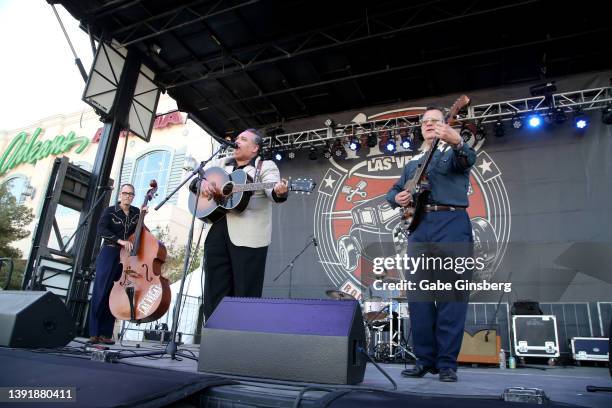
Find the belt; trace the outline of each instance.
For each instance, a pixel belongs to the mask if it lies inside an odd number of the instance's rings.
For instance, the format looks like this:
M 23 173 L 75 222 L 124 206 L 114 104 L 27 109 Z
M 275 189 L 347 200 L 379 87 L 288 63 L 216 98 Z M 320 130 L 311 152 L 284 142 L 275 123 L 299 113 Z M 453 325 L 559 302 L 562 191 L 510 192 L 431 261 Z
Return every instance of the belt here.
M 466 207 L 456 206 L 443 205 L 433 204 L 427 204 L 425 207 L 425 212 L 449 211 L 460 211 L 465 210 Z
M 115 242 L 107 240 L 104 240 L 103 243 L 104 246 L 108 246 L 118 248 L 122 248 L 120 247 L 122 246 Z

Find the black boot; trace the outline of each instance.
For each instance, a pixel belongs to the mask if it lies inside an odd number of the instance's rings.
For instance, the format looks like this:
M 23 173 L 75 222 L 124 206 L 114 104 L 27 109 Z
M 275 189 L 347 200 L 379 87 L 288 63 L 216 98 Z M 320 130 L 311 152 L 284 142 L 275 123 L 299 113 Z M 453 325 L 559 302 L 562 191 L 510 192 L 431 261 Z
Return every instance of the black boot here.
M 451 368 L 441 368 L 439 371 L 439 380 L 445 382 L 456 382 L 458 379 L 457 375 L 455 370 Z
M 426 373 L 437 374 L 438 372 L 437 368 L 422 366 L 417 364 L 412 369 L 402 370 L 401 375 L 405 377 L 415 378 L 419 378 L 423 377 Z

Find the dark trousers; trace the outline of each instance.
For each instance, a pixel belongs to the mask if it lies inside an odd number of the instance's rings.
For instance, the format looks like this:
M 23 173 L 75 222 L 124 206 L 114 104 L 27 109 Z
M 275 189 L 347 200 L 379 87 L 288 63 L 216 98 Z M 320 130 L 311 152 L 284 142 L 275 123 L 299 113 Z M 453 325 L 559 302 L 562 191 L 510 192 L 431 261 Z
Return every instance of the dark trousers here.
M 103 246 L 101 251 L 96 261 L 95 280 L 90 303 L 89 316 L 89 332 L 90 336 L 102 336 L 110 338 L 112 336 L 115 319 L 110 310 L 109 305 L 109 297 L 115 280 L 120 278 L 122 271 L 120 260 L 120 249 L 115 247 L 107 246 Z
M 225 217 L 212 225 L 205 242 L 204 253 L 205 284 L 204 291 L 204 315 L 206 320 L 210 317 L 217 306 L 225 296 L 248 297 L 261 297 L 263 288 L 266 260 L 268 247 L 255 248 L 236 246 L 231 242 L 227 227 L 227 221 Z
M 456 369 L 458 356 L 462 342 L 467 310 L 468 292 L 451 291 L 408 293 L 409 305 L 414 351 L 420 365 L 431 367 Z M 473 256 L 473 242 L 471 226 L 468 214 L 464 211 L 442 211 L 427 213 L 415 231 L 409 236 L 408 247 L 408 256 L 415 257 L 421 256 L 446 258 L 469 257 Z M 471 270 L 458 274 L 454 271 L 420 270 L 408 278 L 418 285 L 420 280 L 449 282 L 454 288 L 454 281 L 458 279 L 471 279 Z

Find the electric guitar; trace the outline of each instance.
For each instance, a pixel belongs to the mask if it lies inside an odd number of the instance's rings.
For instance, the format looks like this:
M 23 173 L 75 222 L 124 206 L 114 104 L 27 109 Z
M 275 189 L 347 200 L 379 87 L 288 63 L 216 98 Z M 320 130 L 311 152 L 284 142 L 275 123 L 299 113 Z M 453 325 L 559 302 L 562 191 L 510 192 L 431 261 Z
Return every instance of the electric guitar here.
M 255 183 L 251 183 L 248 175 L 244 170 L 240 169 L 236 170 L 229 174 L 220 167 L 211 167 L 205 171 L 204 178 L 214 186 L 218 187 L 219 193 L 207 199 L 201 191 L 196 208 L 196 194 L 190 194 L 188 204 L 190 211 L 203 221 L 215 222 L 222 218 L 228 211 L 241 212 L 247 207 L 250 197 L 254 191 L 273 188 L 277 182 Z M 316 184 L 312 179 L 295 179 L 289 180 L 288 187 L 289 191 L 299 192 L 308 194 L 313 191 Z
M 425 156 L 424 160 L 418 166 L 414 175 L 404 186 L 404 190 L 409 192 L 412 197 L 412 201 L 405 207 L 401 207 L 401 217 L 402 221 L 401 228 L 405 231 L 409 233 L 413 232 L 418 226 L 424 215 L 428 199 L 431 192 L 431 187 L 426 175 L 426 171 L 430 163 L 434 153 L 437 149 L 440 139 L 435 138 Z M 465 95 L 461 95 L 451 107 L 445 118 L 445 122 L 450 123 L 461 109 L 469 104 L 471 100 Z

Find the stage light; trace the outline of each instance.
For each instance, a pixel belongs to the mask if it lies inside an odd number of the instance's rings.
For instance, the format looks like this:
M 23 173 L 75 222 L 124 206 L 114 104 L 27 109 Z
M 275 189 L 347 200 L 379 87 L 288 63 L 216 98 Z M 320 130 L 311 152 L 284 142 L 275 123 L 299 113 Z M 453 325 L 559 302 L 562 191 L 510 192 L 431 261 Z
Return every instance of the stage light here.
M 607 106 L 602 109 L 602 122 L 605 124 L 612 124 L 612 103 L 609 103 Z
M 329 159 L 331 158 L 332 154 L 330 150 L 325 150 L 323 154 L 323 157 L 328 160 Z
M 482 140 L 485 138 L 486 134 L 486 132 L 484 124 L 480 123 L 477 127 L 475 138 L 478 141 Z
M 401 144 L 404 150 L 410 150 L 411 146 L 411 141 L 409 136 L 403 136 L 401 140 Z
M 395 138 L 391 138 L 386 142 L 385 147 L 386 151 L 391 153 L 395 152 L 396 148 L 396 143 L 394 139 Z
M 581 130 L 587 127 L 588 125 L 588 121 L 583 117 L 577 117 L 575 120 L 575 124 L 576 128 L 581 129 Z
M 331 150 L 334 157 L 338 159 L 345 158 L 347 153 L 341 141 L 340 140 L 336 140 Z
M 377 145 L 378 139 L 377 141 L 377 136 L 374 134 L 369 134 L 367 138 L 367 144 L 369 148 L 373 148 Z
M 515 115 L 512 119 L 512 125 L 514 129 L 520 129 L 523 125 L 522 119 L 517 115 Z
M 283 158 L 283 156 L 281 152 L 277 151 L 278 152 L 275 152 L 273 156 L 275 161 L 279 161 L 280 162 Z
M 293 151 L 289 151 L 289 153 L 287 155 L 288 159 L 292 160 L 296 157 L 296 153 Z
M 351 150 L 356 151 L 359 149 L 361 145 L 359 139 L 355 137 L 354 137 L 352 138 L 351 138 L 348 145 Z
M 580 109 L 577 109 L 574 113 L 574 125 L 577 129 L 581 130 L 585 129 L 588 125 L 588 120 L 586 116 L 584 115 Z
M 544 120 L 544 122 L 546 125 L 550 125 L 553 123 L 554 119 L 553 114 L 550 112 L 543 116 Z
M 464 141 L 464 142 L 468 142 L 472 136 L 472 131 L 467 127 L 465 123 L 463 123 L 460 131 L 460 135 Z
M 567 119 L 566 113 L 565 112 L 563 108 L 559 107 L 556 107 L 553 114 L 554 122 L 557 124 L 563 124 Z
M 330 118 L 328 118 L 324 123 L 326 127 L 331 128 L 335 127 L 336 125 L 334 121 Z
M 528 123 L 531 128 L 537 128 L 542 124 L 542 120 L 540 116 L 538 115 L 530 115 L 528 119 Z
M 502 120 L 497 120 L 495 123 L 494 128 L 495 126 L 495 133 L 496 137 L 501 137 L 505 136 L 505 128 Z
M 311 145 L 309 148 L 309 154 L 308 156 L 310 160 L 317 160 L 317 150 L 315 146 Z

